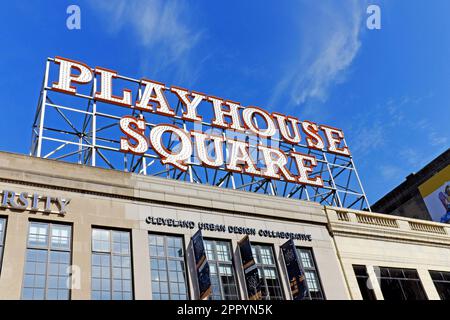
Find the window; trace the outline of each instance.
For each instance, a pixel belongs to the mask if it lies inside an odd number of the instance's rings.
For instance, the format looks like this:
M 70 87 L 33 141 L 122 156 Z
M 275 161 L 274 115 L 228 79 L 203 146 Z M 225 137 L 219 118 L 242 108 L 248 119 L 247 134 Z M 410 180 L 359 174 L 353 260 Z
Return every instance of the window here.
M 212 288 L 212 292 L 209 299 L 216 300 L 235 300 L 239 299 L 232 260 L 232 253 L 230 244 L 228 241 L 212 240 L 204 240 L 206 252 L 210 269 L 210 273 Z
M 441 299 L 442 300 L 450 300 L 450 272 L 432 271 L 430 271 L 430 275 Z
M 267 245 L 252 244 L 252 252 L 258 269 L 258 273 L 261 281 L 262 289 L 262 295 L 263 299 L 268 300 L 282 300 L 283 296 L 277 268 L 272 247 Z
M 67 225 L 37 222 L 30 222 L 29 228 L 24 277 L 22 288 L 22 299 L 33 300 L 40 300 L 44 299 L 55 300 L 68 300 L 70 297 L 70 272 L 69 267 L 71 263 L 71 226 Z
M 365 265 L 353 265 L 353 268 L 358 284 L 363 300 L 376 300 L 376 297 L 373 289 L 370 282 L 368 273 Z
M 92 299 L 97 300 L 129 300 L 133 299 L 132 284 L 131 257 L 130 233 L 126 231 L 111 230 L 94 228 L 92 231 Z
M 6 223 L 6 219 L 4 218 L 0 218 L 0 269 L 1 269 L 3 253 L 4 243 L 5 233 Z
M 384 267 L 380 267 L 380 275 L 379 279 L 382 292 L 385 300 L 426 300 L 427 298 L 417 272 L 415 269 L 388 268 Z
M 318 273 L 315 262 L 313 257 L 313 253 L 311 248 L 297 248 L 297 251 L 301 265 L 304 270 L 309 292 L 311 299 L 316 300 L 323 300 L 324 296 Z
M 182 237 L 165 235 L 149 234 L 149 245 L 151 269 L 152 293 L 153 300 L 186 300 L 188 296 L 187 291 L 186 271 L 184 257 L 184 249 Z

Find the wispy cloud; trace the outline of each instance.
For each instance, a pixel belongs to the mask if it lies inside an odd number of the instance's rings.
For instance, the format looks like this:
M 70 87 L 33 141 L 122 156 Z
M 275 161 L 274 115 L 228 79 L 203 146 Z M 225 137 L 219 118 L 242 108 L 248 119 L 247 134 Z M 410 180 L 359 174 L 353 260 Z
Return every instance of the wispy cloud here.
M 364 5 L 365 1 L 349 0 L 344 5 L 340 2 L 334 1 L 321 1 L 319 6 L 307 9 L 305 14 L 299 14 L 299 20 L 304 21 L 299 26 L 301 35 L 298 48 L 299 52 L 297 57 L 276 87 L 271 100 L 271 104 L 275 104 L 284 92 L 289 92 L 290 97 L 289 105 L 300 105 L 310 98 L 314 98 L 324 101 L 327 97 L 331 85 L 341 82 L 345 79 L 346 72 L 356 57 L 361 45 L 360 36 L 362 25 L 362 19 L 365 15 Z
M 445 130 L 444 132 L 428 119 L 421 119 L 421 120 L 411 125 L 413 129 L 422 131 L 427 138 L 430 145 L 434 147 L 444 147 L 448 145 L 450 141 L 449 136 L 445 134 Z
M 404 175 L 404 170 L 401 168 L 397 166 L 393 165 L 383 165 L 379 166 L 379 171 L 381 175 L 385 181 L 396 181 L 401 180 Z
M 432 98 L 432 93 L 421 97 L 416 97 L 407 95 L 396 98 L 389 98 L 385 103 L 377 105 L 369 112 L 365 111 L 357 113 L 351 117 L 351 122 L 348 126 L 349 130 L 347 131 L 350 148 L 357 159 L 370 159 L 377 158 L 376 162 L 380 164 L 374 169 L 384 181 L 402 181 L 407 174 L 418 170 L 431 160 L 433 154 L 448 145 L 449 140 L 447 136 L 438 130 L 430 120 L 422 118 L 418 120 L 416 116 L 411 116 L 418 110 L 429 104 L 428 100 Z M 428 148 L 417 148 L 418 143 L 428 143 Z
M 378 150 L 383 147 L 386 141 L 385 130 L 380 120 L 373 123 L 363 126 L 361 125 L 354 134 L 352 130 L 352 134 L 358 137 L 351 147 L 353 153 L 358 155 L 361 158 L 366 156 L 374 150 Z
M 392 139 L 400 127 L 404 129 L 411 128 L 424 132 L 433 132 L 427 121 L 423 120 L 416 122 L 408 118 L 412 109 L 422 105 L 423 100 L 428 99 L 430 96 L 420 97 L 413 97 L 406 95 L 395 99 L 390 97 L 385 103 L 376 106 L 369 112 L 366 110 L 355 114 L 351 117 L 347 127 L 349 128 L 348 133 L 355 141 L 352 141 L 351 147 L 354 153 L 361 157 L 365 157 L 369 155 L 373 152 L 377 152 L 382 147 L 393 143 Z M 402 149 L 405 160 L 410 159 L 413 163 L 410 164 L 418 163 L 417 159 L 419 155 L 413 155 L 412 150 L 403 146 L 398 147 Z
M 152 57 L 153 75 L 168 68 L 174 69 L 177 77 L 186 80 L 188 74 L 192 76 L 190 68 L 189 54 L 198 44 L 202 36 L 202 31 L 194 29 L 187 12 L 186 3 L 174 0 L 101 0 L 90 2 L 95 9 L 108 19 L 106 23 L 107 31 L 113 34 L 125 29 L 135 38 L 136 44 L 145 49 L 145 54 L 141 58 L 141 65 L 143 69 L 149 68 L 148 57 Z
M 440 133 L 436 130 L 434 130 L 429 133 L 428 137 L 431 145 L 439 147 L 448 145 L 449 140 L 447 136 L 445 136 L 441 133 Z

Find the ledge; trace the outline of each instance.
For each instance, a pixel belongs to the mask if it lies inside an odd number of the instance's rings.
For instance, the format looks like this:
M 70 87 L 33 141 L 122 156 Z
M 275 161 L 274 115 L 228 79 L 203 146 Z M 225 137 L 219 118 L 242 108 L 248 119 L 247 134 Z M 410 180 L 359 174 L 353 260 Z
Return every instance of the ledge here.
M 345 209 L 333 207 L 326 207 L 324 208 L 329 220 L 330 230 L 333 235 L 346 235 L 354 237 L 367 238 L 367 237 L 374 238 L 381 240 L 397 240 L 427 243 L 441 245 L 450 245 L 450 226 L 446 224 L 422 220 L 369 212 Z

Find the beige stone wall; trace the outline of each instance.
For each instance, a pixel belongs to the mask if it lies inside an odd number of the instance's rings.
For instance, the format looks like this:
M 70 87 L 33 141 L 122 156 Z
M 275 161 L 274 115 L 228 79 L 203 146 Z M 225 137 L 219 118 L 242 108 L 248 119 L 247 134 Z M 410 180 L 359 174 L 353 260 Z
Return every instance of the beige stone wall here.
M 187 252 L 190 238 L 196 230 L 149 225 L 144 222 L 147 216 L 161 217 L 240 226 L 279 231 L 312 234 L 312 242 L 296 241 L 296 245 L 312 247 L 325 294 L 327 299 L 348 299 L 349 295 L 337 257 L 333 241 L 327 229 L 327 218 L 322 206 L 317 204 L 181 182 L 83 166 L 0 152 L 0 190 L 8 190 L 59 196 L 71 199 L 65 216 L 40 212 L 0 210 L 0 215 L 8 217 L 3 262 L 0 277 L 0 299 L 20 299 L 27 238 L 28 223 L 30 219 L 71 223 L 73 227 L 73 241 L 72 262 L 80 269 L 80 287 L 72 289 L 72 299 L 90 299 L 91 247 L 91 231 L 93 226 L 127 229 L 131 232 L 133 253 L 134 295 L 136 299 L 151 299 L 150 261 L 148 249 L 148 233 L 152 231 L 183 235 Z M 241 296 L 245 296 L 244 282 L 236 244 L 244 235 L 204 231 L 204 237 L 231 240 Z M 289 287 L 280 255 L 280 245 L 287 240 L 255 236 L 250 236 L 251 241 L 273 245 L 276 254 L 285 297 L 290 298 Z M 196 277 L 192 263 L 188 263 L 190 298 L 197 298 Z
M 330 228 L 332 232 L 350 293 L 352 299 L 362 299 L 353 269 L 353 265 L 365 265 L 367 269 L 377 299 L 384 299 L 377 277 L 378 267 L 408 268 L 417 270 L 428 299 L 437 300 L 439 296 L 429 274 L 429 270 L 450 272 L 450 227 L 444 224 L 412 219 L 376 214 L 358 211 L 344 210 L 328 207 L 326 209 L 330 222 Z
M 148 225 L 144 219 L 149 216 L 221 224 L 279 231 L 311 234 L 312 242 L 295 240 L 297 246 L 312 247 L 326 299 L 361 299 L 361 294 L 352 268 L 353 264 L 366 265 L 377 299 L 383 298 L 376 276 L 376 267 L 397 267 L 417 269 L 422 283 L 429 299 L 439 299 L 438 294 L 429 275 L 429 270 L 450 271 L 450 229 L 447 225 L 410 219 L 322 206 L 318 204 L 182 182 L 138 175 L 0 152 L 0 191 L 7 190 L 70 198 L 66 216 L 39 211 L 0 209 L 0 216 L 7 217 L 7 225 L 3 261 L 0 276 L 0 299 L 20 299 L 24 267 L 29 219 L 70 223 L 73 227 L 73 240 L 72 261 L 80 272 L 80 286 L 72 290 L 72 299 L 90 299 L 91 247 L 91 231 L 93 226 L 127 229 L 132 233 L 134 294 L 136 299 L 151 299 L 151 281 L 148 245 L 148 232 L 156 232 L 183 235 L 187 259 L 188 282 L 190 297 L 194 299 L 198 298 L 195 269 L 193 265 L 190 238 L 198 228 L 184 229 L 165 226 Z M 241 297 L 245 297 L 244 279 L 236 244 L 244 235 L 208 231 L 203 231 L 204 238 L 225 239 L 231 241 Z M 279 246 L 287 240 L 257 236 L 250 236 L 250 241 L 272 245 L 275 252 L 285 297 L 290 298 L 290 293 Z

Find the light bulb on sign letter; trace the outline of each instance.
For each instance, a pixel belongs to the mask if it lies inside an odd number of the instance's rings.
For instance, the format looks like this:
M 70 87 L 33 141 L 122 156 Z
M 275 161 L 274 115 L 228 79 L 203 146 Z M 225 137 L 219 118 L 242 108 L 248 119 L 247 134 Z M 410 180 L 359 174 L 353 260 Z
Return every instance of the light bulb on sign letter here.
M 231 171 L 238 172 L 242 172 L 248 174 L 255 175 L 259 175 L 260 171 L 257 169 L 255 164 L 249 153 L 249 144 L 243 141 L 227 139 L 227 149 L 231 147 L 231 151 L 229 151 L 229 157 L 227 165 L 226 164 L 226 169 Z M 242 167 L 245 163 L 245 165 L 242 169 Z
M 306 135 L 306 138 L 307 146 L 314 149 L 321 150 L 324 148 L 324 143 L 321 136 L 320 136 L 318 132 L 318 128 L 317 124 L 310 122 L 306 120 L 302 122 L 302 128 Z
M 145 129 L 146 127 L 144 119 L 138 119 L 130 116 L 126 116 L 121 118 L 119 124 L 121 131 L 128 137 L 122 137 L 120 141 L 120 150 L 123 152 L 127 152 L 137 154 L 144 154 L 148 149 L 148 144 L 147 140 L 145 136 Z M 137 142 L 132 144 L 131 139 Z
M 272 179 L 280 179 L 280 173 L 282 174 L 285 180 L 291 182 L 295 182 L 295 179 L 286 167 L 288 160 L 286 154 L 281 151 L 282 150 L 270 148 L 265 146 L 259 145 L 258 148 L 263 154 L 266 169 L 261 169 L 261 175 L 267 178 Z
M 298 119 L 294 117 L 286 116 L 282 114 L 274 112 L 272 115 L 277 121 L 278 127 L 280 131 L 282 138 L 287 142 L 291 144 L 298 144 L 301 140 L 301 138 L 298 125 L 299 124 L 299 120 Z M 290 128 L 288 124 L 290 121 L 292 130 Z
M 199 159 L 202 164 L 207 166 L 216 168 L 222 166 L 224 162 L 223 149 L 223 143 L 224 139 L 222 136 L 210 135 L 205 134 L 201 132 L 191 131 L 191 134 L 194 138 L 194 142 L 196 149 L 197 154 Z M 211 159 L 208 154 L 209 153 L 206 144 L 206 139 L 212 140 L 213 144 L 212 145 L 214 149 L 215 159 Z M 210 145 L 208 147 L 211 147 L 211 143 Z
M 190 135 L 184 130 L 172 125 L 166 124 L 156 125 L 151 131 L 150 134 L 150 143 L 155 152 L 159 155 L 163 164 L 170 164 L 183 171 L 186 171 L 188 167 L 185 162 L 191 157 L 192 153 L 192 145 Z M 164 133 L 171 133 L 177 137 L 179 142 L 178 147 L 178 152 L 174 153 L 173 151 L 166 148 L 163 143 L 162 139 Z
M 344 139 L 344 135 L 342 131 L 342 130 L 330 127 L 323 125 L 320 126 L 321 130 L 323 130 L 328 143 L 328 151 L 333 153 L 338 154 L 345 156 L 350 156 L 350 153 L 348 147 L 344 145 L 343 147 L 339 147 L 339 146 Z
M 314 186 L 323 187 L 323 181 L 320 175 L 313 178 L 312 179 L 309 175 L 313 172 L 313 168 L 317 166 L 317 159 L 313 156 L 302 154 L 301 153 L 291 152 L 290 154 L 294 159 L 297 165 L 298 173 L 297 182 L 301 184 L 313 185 Z
M 93 77 L 91 69 L 83 63 L 59 57 L 55 57 L 54 62 L 59 65 L 59 77 L 58 82 L 52 84 L 52 90 L 58 91 L 66 93 L 75 94 L 76 92 L 76 88 L 70 85 L 73 83 L 86 84 L 90 82 Z M 78 71 L 80 73 L 77 75 L 71 74 L 73 69 Z
M 122 97 L 116 96 L 112 94 L 112 79 L 117 78 L 118 72 L 103 68 L 97 67 L 96 66 L 95 73 L 101 75 L 101 91 L 95 93 L 95 99 L 101 101 L 115 104 L 123 106 L 131 106 L 131 90 L 127 89 L 123 89 Z
M 239 131 L 245 131 L 245 128 L 241 127 L 239 111 L 240 104 L 230 101 L 224 101 L 221 99 L 209 95 L 208 100 L 212 102 L 214 111 L 214 118 L 211 124 L 217 127 L 228 129 L 233 129 Z M 225 117 L 231 118 L 231 123 L 225 122 Z M 224 104 L 228 106 L 229 110 L 222 109 Z
M 164 84 L 149 80 L 145 79 L 141 79 L 141 84 L 145 86 L 145 87 L 140 100 L 136 101 L 135 108 L 140 110 L 147 111 L 154 111 L 157 113 L 168 116 L 174 116 L 175 112 L 171 109 L 167 100 L 164 94 L 165 87 Z M 154 109 L 152 104 L 156 104 L 156 109 Z
M 186 109 L 186 111 L 182 113 L 182 118 L 186 120 L 193 121 L 202 121 L 202 117 L 197 114 L 197 107 L 207 96 L 196 92 L 190 92 L 187 90 L 177 87 L 171 87 L 171 91 L 175 93 L 179 99 Z M 193 97 L 192 101 L 190 100 L 189 95 Z
M 273 120 L 267 112 L 259 108 L 255 107 L 248 107 L 243 110 L 243 118 L 245 126 L 252 131 L 257 135 L 263 137 L 269 137 L 273 136 L 276 132 L 276 128 Z M 255 114 L 260 115 L 264 120 L 267 129 L 262 129 L 254 124 L 254 118 Z

